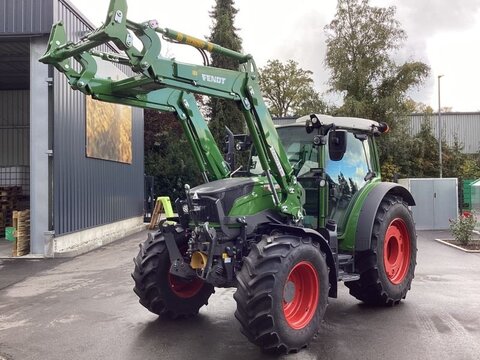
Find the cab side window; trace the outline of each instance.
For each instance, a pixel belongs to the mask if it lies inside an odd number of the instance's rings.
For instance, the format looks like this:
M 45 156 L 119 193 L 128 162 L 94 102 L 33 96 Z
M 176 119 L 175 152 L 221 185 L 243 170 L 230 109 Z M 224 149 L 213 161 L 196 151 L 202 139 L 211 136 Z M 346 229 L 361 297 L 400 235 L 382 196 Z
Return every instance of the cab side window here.
M 369 171 L 367 160 L 371 155 L 369 149 L 369 144 L 367 139 L 364 145 L 360 139 L 355 137 L 350 131 L 347 135 L 347 144 L 346 151 L 343 157 L 340 161 L 332 161 L 327 154 L 326 167 L 327 180 L 329 188 L 329 203 L 328 218 L 335 220 L 338 224 L 339 234 L 343 232 L 344 221 L 343 221 L 349 206 L 358 191 L 364 186 L 366 182 L 365 178 Z

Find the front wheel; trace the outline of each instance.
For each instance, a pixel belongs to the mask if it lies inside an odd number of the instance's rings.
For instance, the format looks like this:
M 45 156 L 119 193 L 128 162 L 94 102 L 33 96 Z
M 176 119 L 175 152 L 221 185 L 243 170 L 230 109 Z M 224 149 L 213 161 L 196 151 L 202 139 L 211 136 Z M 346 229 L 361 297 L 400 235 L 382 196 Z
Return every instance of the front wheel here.
M 355 262 L 357 270 L 360 274 L 360 280 L 346 283 L 351 295 L 366 303 L 374 305 L 395 305 L 405 298 L 414 277 L 417 250 L 416 241 L 416 235 L 413 218 L 407 206 L 400 197 L 387 195 L 382 201 L 376 214 L 372 235 L 370 250 L 355 254 Z
M 137 295 L 141 304 L 150 311 L 159 315 L 163 315 L 173 318 L 196 315 L 201 307 L 207 304 L 210 296 L 214 291 L 213 286 L 198 278 L 187 280 L 170 274 L 170 261 L 167 248 L 162 234 L 158 233 L 140 245 L 140 251 L 134 260 L 135 266 L 132 276 L 135 282 L 134 291 Z M 187 238 L 181 234 L 176 240 L 181 253 L 185 254 L 187 247 Z
M 279 353 L 286 353 L 295 352 L 307 346 L 319 329 L 322 320 L 326 309 L 329 288 L 328 271 L 325 258 L 318 245 L 310 240 L 285 235 L 276 237 L 272 236 L 267 238 L 252 246 L 250 253 L 244 260 L 244 265 L 237 276 L 238 286 L 234 298 L 238 304 L 235 314 L 241 325 L 242 332 L 252 342 L 268 352 Z

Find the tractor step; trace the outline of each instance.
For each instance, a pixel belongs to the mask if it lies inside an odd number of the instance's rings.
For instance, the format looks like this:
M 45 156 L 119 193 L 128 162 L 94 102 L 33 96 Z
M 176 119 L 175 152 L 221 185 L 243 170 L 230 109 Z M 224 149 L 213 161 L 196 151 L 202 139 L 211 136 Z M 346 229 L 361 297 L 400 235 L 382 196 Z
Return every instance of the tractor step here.
M 344 254 L 338 254 L 338 260 L 339 266 L 343 266 L 353 264 L 354 259 L 353 256 L 354 255 Z
M 338 281 L 346 282 L 359 280 L 360 276 L 354 272 L 354 256 L 349 254 L 338 254 Z
M 352 273 L 346 273 L 342 270 L 340 270 L 339 275 L 339 282 L 340 280 L 344 282 L 356 281 L 360 279 L 360 274 Z

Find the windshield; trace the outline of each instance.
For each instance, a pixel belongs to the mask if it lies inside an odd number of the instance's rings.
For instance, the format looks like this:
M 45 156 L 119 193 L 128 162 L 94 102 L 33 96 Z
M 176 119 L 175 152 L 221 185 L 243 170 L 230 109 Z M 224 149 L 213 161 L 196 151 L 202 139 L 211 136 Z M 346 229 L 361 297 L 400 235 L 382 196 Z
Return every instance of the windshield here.
M 292 166 L 295 176 L 300 177 L 303 175 L 308 174 L 312 168 L 318 168 L 318 152 L 317 148 L 313 146 L 313 138 L 315 134 L 307 134 L 304 127 L 300 126 L 293 126 L 291 127 L 287 127 L 277 128 L 278 133 L 281 140 L 291 166 Z M 253 175 L 261 175 L 263 172 L 260 162 L 254 151 L 252 151 L 250 170 Z

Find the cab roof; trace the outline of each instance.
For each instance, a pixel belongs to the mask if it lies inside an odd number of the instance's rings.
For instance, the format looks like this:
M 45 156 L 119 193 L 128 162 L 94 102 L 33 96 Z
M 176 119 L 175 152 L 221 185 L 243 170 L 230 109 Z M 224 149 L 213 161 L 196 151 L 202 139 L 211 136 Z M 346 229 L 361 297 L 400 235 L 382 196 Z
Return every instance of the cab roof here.
M 366 119 L 361 118 L 349 117 L 335 117 L 328 115 L 318 114 L 314 114 L 320 121 L 322 125 L 327 125 L 334 124 L 337 128 L 360 130 L 366 131 L 370 131 L 374 128 L 378 128 L 380 125 L 378 122 Z M 303 116 L 297 119 L 294 124 L 285 125 L 281 125 L 278 127 L 293 126 L 304 126 L 307 120 L 311 119 L 312 114 Z

